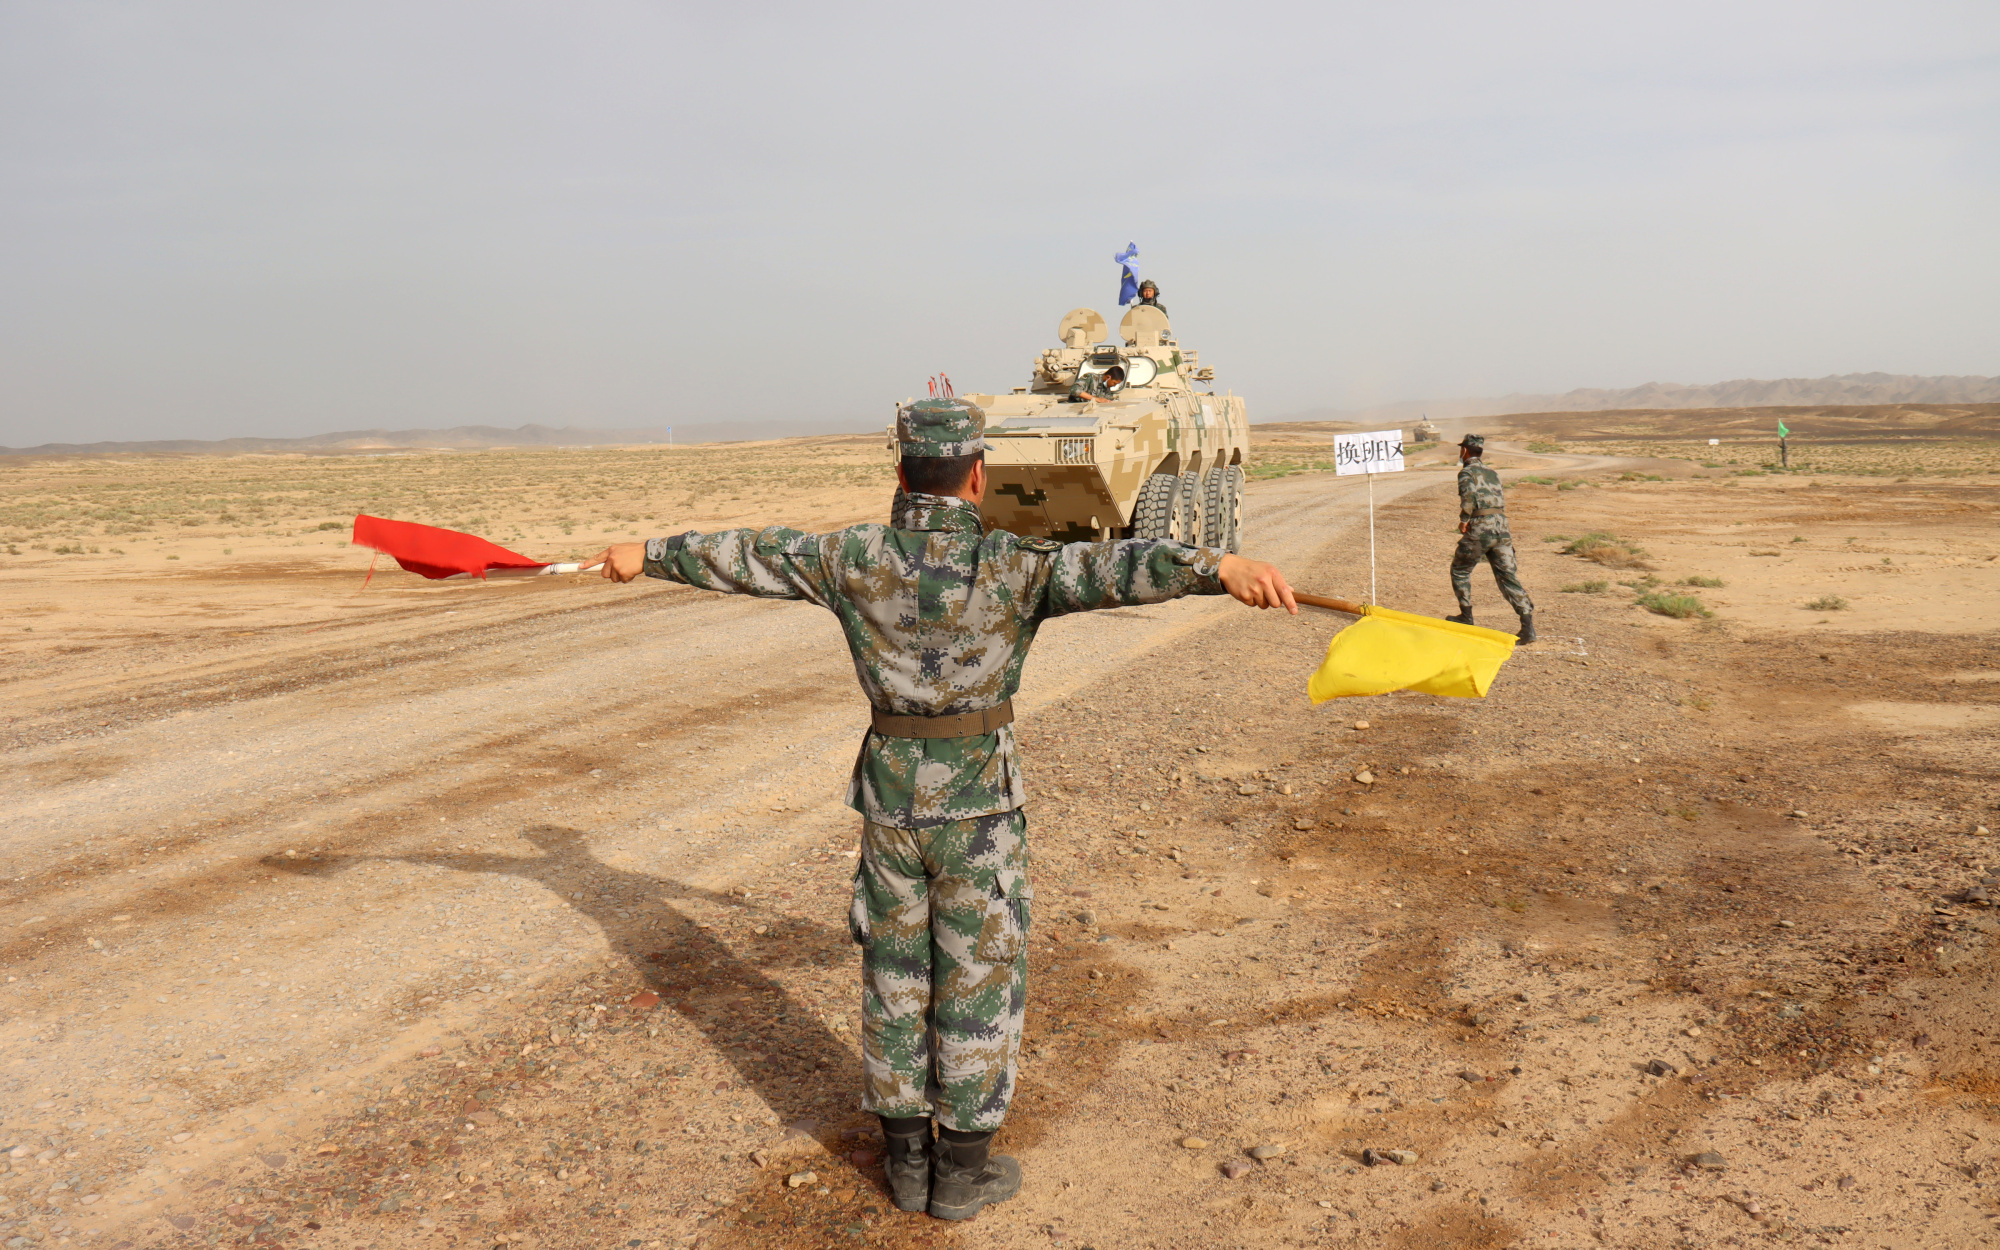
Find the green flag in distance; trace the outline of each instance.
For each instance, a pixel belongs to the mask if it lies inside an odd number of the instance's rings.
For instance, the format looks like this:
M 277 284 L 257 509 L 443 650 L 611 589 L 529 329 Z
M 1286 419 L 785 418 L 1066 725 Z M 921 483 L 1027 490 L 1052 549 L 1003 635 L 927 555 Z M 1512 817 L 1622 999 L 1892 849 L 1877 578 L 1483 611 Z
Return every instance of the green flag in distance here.
M 1790 432 L 1780 419 L 1777 426 L 1778 432 L 1781 438 L 1787 438 Z

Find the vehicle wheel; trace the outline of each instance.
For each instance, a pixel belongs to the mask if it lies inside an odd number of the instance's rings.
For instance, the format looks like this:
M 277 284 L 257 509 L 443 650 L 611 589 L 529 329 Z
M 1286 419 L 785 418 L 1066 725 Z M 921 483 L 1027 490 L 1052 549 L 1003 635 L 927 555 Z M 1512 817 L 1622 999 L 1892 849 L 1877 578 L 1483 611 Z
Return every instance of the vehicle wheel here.
M 1132 536 L 1137 539 L 1165 539 L 1174 537 L 1180 518 L 1180 475 L 1167 473 L 1155 473 L 1148 477 L 1142 486 L 1133 511 Z
M 1211 547 L 1227 547 L 1229 526 L 1226 506 L 1228 466 L 1215 465 L 1203 474 L 1200 545 Z
M 1243 528 L 1243 510 L 1242 497 L 1244 482 L 1244 472 L 1240 465 L 1226 466 L 1222 508 L 1226 530 L 1225 541 L 1221 544 L 1230 553 L 1240 553 Z
M 1178 540 L 1191 545 L 1199 544 L 1204 526 L 1205 511 L 1202 506 L 1201 475 L 1198 471 L 1191 471 L 1181 475 L 1180 499 L 1182 516 L 1173 534 Z

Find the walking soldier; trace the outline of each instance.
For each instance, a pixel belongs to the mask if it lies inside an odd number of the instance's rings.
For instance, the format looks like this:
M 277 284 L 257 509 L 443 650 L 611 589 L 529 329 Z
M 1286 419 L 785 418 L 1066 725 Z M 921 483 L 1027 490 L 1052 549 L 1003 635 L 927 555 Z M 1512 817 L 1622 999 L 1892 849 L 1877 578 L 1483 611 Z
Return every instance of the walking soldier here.
M 1460 501 L 1460 537 L 1451 565 L 1451 579 L 1460 612 L 1444 619 L 1473 624 L 1471 572 L 1483 560 L 1490 563 L 1500 591 L 1519 617 L 1519 642 L 1534 642 L 1533 604 L 1519 579 L 1516 556 L 1504 510 L 1504 492 L 1498 473 L 1483 464 L 1483 436 L 1468 433 L 1460 442 L 1461 468 L 1457 476 Z
M 1011 701 L 1036 630 L 1049 616 L 1228 592 L 1250 606 L 1296 608 L 1289 586 L 1272 565 L 1168 540 L 1070 544 L 982 529 L 979 503 L 985 492 L 983 413 L 961 398 L 912 403 L 899 412 L 900 485 L 890 525 L 865 524 L 822 535 L 782 528 L 679 535 L 613 546 L 603 554 L 606 576 L 622 582 L 643 574 L 713 590 L 810 601 L 835 613 L 874 715 L 848 783 L 848 801 L 864 819 L 849 929 L 862 948 L 863 1108 L 880 1116 L 887 1142 L 887 1173 L 897 1207 L 962 1220 L 1019 1190 L 1019 1163 L 988 1150 L 1014 1095 L 1026 996 L 1027 937 L 1031 910 L 1025 788 L 1011 724 Z

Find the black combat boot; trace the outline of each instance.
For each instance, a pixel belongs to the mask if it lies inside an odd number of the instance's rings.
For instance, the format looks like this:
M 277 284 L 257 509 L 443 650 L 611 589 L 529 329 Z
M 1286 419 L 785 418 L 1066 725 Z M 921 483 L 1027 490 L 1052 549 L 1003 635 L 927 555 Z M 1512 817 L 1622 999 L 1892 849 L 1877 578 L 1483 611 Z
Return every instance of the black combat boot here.
M 992 1133 L 961 1132 L 940 1127 L 936 1144 L 930 1190 L 929 1213 L 938 1219 L 968 1220 L 987 1204 L 1003 1201 L 1017 1194 L 1022 1180 L 1019 1162 L 1008 1156 L 988 1156 Z
M 1470 606 L 1463 606 L 1458 614 L 1443 618 L 1448 621 L 1470 625 L 1474 625 L 1473 613 Z
M 1534 643 L 1537 639 L 1532 613 L 1519 615 L 1520 626 L 1516 640 L 1520 643 Z
M 885 1171 L 895 1207 L 901 1211 L 920 1212 L 927 1210 L 930 1204 L 931 1178 L 932 1122 L 928 1117 L 890 1118 L 880 1117 L 885 1139 Z

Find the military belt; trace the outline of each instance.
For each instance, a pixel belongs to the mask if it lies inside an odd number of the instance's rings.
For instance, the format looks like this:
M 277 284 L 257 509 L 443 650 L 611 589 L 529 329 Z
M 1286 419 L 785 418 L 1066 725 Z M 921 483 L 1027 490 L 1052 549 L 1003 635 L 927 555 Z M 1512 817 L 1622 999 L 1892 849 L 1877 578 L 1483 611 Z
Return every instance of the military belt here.
M 1472 518 L 1479 518 L 1505 515 L 1503 508 L 1475 508 L 1468 515 Z
M 980 711 L 938 716 L 898 715 L 871 708 L 874 731 L 886 736 L 919 739 L 943 739 L 975 736 L 991 733 L 1014 720 L 1011 700 L 996 707 Z

